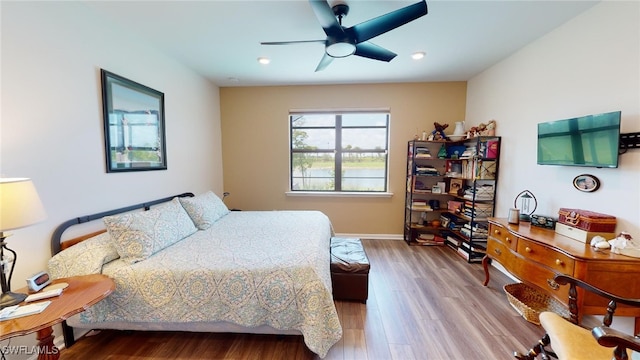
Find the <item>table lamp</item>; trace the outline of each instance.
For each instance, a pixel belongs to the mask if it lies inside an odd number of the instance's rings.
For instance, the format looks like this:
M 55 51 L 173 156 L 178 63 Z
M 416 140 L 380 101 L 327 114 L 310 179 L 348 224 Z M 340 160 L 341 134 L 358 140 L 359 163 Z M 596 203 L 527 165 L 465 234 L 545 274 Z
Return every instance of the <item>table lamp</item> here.
M 10 291 L 11 279 L 17 258 L 16 252 L 6 247 L 5 239 L 12 234 L 6 234 L 5 231 L 17 229 L 29 226 L 42 221 L 46 218 L 46 213 L 35 188 L 31 180 L 26 178 L 0 178 L 0 282 L 2 290 L 2 294 L 0 300 L 0 309 L 9 306 L 17 304 L 23 301 L 27 295 L 20 293 L 14 293 Z M 13 260 L 9 272 L 7 269 L 9 262 L 4 253 L 5 250 L 13 254 Z

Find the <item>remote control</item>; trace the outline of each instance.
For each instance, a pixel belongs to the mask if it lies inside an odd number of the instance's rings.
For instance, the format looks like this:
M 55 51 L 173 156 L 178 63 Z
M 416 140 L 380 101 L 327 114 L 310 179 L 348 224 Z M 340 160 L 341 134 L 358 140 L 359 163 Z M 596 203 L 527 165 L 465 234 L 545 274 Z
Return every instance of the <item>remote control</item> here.
M 62 293 L 63 289 L 59 288 L 60 289 L 56 289 L 42 292 L 29 295 L 24 301 L 26 302 L 30 302 L 48 298 L 58 296 Z

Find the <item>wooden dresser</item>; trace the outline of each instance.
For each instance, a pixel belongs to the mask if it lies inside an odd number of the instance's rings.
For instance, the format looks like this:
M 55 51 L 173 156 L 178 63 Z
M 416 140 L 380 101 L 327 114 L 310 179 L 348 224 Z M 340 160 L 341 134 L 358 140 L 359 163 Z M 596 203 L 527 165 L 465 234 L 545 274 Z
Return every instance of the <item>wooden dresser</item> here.
M 489 273 L 488 268 L 490 259 L 497 261 L 522 282 L 532 285 L 568 305 L 568 286 L 560 286 L 553 281 L 555 274 L 566 274 L 585 281 L 608 292 L 628 298 L 640 298 L 640 259 L 612 253 L 610 250 L 597 250 L 584 243 L 556 233 L 552 230 L 532 226 L 527 222 L 522 222 L 518 225 L 509 224 L 505 218 L 489 218 L 489 234 L 487 246 L 487 254 L 483 260 L 485 275 L 485 287 L 489 281 Z M 578 289 L 578 309 L 580 316 L 590 314 L 603 314 L 608 303 L 605 299 Z M 619 305 L 615 315 L 635 317 L 636 333 L 640 330 L 640 310 Z

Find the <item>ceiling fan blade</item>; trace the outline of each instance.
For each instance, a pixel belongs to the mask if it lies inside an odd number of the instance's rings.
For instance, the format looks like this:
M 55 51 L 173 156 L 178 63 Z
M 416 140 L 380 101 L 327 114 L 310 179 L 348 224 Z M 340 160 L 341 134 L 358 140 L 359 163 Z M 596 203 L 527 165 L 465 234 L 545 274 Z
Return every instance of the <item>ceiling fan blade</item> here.
M 389 62 L 390 61 L 397 56 L 397 54 L 379 46 L 369 42 L 363 42 L 356 45 L 356 50 L 354 54 L 359 56 L 377 60 Z
M 357 41 L 355 43 L 360 43 L 382 34 L 405 24 L 427 14 L 427 7 L 426 0 L 422 0 L 422 1 L 366 21 L 346 29 L 344 31 Z
M 332 37 L 339 37 L 344 36 L 344 31 L 342 27 L 339 23 L 333 11 L 326 0 L 310 0 L 310 4 L 316 16 L 326 35 Z
M 333 57 L 329 56 L 328 54 L 324 53 L 323 57 L 319 63 L 315 71 L 316 72 L 324 70 L 333 60 Z
M 264 45 L 287 45 L 291 44 L 308 43 L 320 43 L 324 44 L 326 40 L 305 40 L 301 41 L 288 41 L 268 42 L 262 42 L 259 44 Z

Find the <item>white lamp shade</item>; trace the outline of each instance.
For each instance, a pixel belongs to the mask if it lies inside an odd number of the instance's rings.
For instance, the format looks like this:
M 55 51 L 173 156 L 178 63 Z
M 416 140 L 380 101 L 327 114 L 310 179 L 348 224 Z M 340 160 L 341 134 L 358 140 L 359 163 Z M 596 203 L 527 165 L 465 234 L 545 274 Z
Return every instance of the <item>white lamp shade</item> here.
M 24 178 L 0 178 L 0 232 L 21 228 L 37 223 L 46 219 L 46 213 L 34 185 L 30 179 Z

